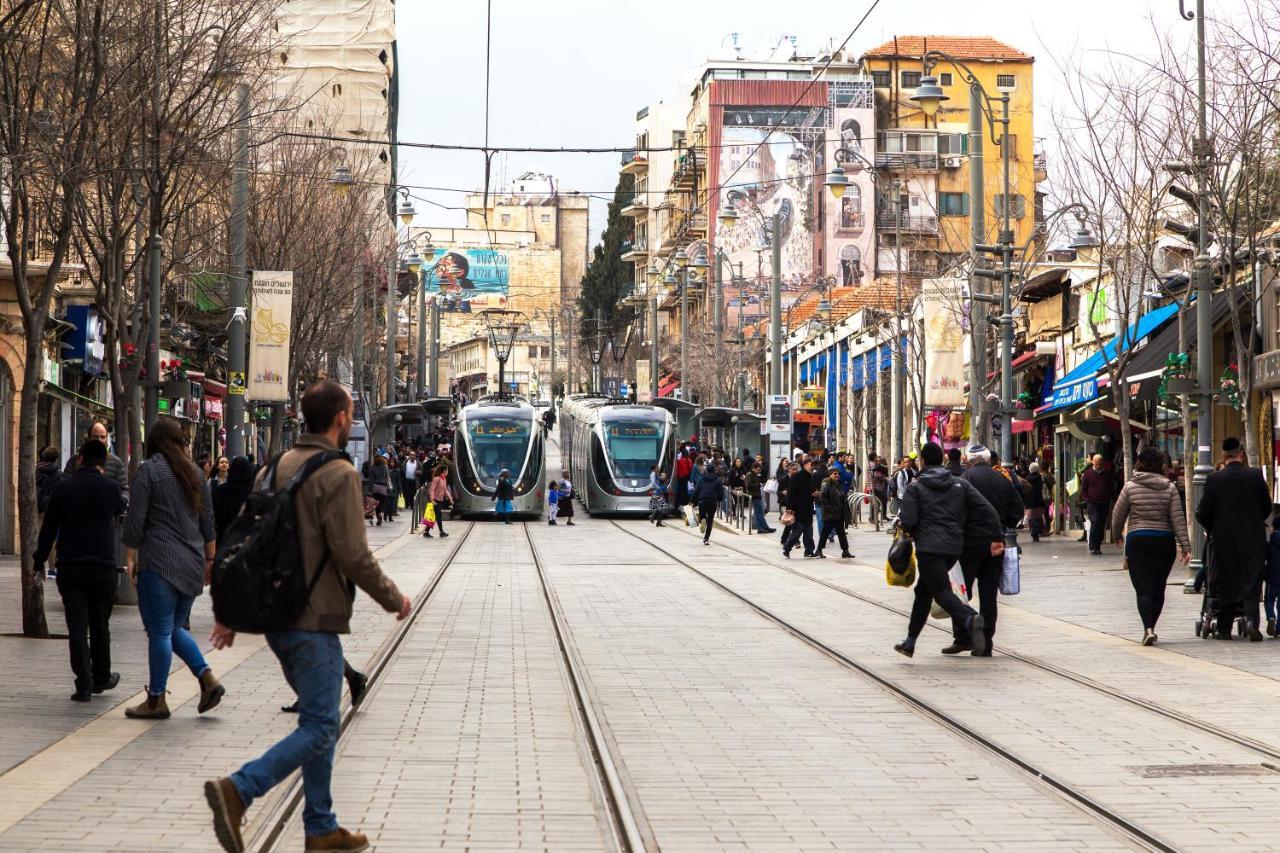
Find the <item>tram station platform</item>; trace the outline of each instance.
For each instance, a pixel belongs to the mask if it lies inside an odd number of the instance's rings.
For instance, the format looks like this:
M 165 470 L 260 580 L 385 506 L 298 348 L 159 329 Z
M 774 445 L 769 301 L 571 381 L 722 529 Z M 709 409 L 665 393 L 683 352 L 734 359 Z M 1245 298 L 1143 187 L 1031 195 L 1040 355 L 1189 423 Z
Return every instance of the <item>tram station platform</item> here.
M 715 533 L 708 547 L 681 525 L 658 529 L 641 519 L 596 519 L 579 512 L 575 526 L 455 521 L 446 540 L 409 536 L 406 522 L 370 530 L 381 563 L 419 603 L 412 622 L 397 623 L 361 595 L 346 655 L 378 675 L 340 742 L 332 787 L 339 820 L 370 835 L 374 850 L 937 850 L 1271 849 L 1280 806 L 1280 733 L 1268 721 L 1279 694 L 1280 660 L 1270 643 L 1202 641 L 1191 631 L 1199 600 L 1171 586 L 1157 647 L 1141 648 L 1131 591 L 1117 555 L 1081 558 L 1070 541 L 1027 544 L 1022 595 L 1003 599 L 994 658 L 942 657 L 948 626 L 931 622 L 910 661 L 890 649 L 905 632 L 909 592 L 884 586 L 882 533 L 855 532 L 853 561 L 782 559 L 775 537 Z M 0 850 L 217 850 L 199 784 L 259 754 L 296 723 L 278 709 L 293 698 L 269 650 L 252 636 L 209 658 L 229 692 L 215 712 L 197 718 L 188 674 L 174 674 L 171 720 L 151 723 L 123 719 L 126 685 L 141 688 L 146 645 L 134 610 L 117 608 L 113 644 L 123 688 L 73 709 L 63 643 L 0 637 L 0 664 L 10 686 L 0 702 Z M 285 787 L 254 806 L 246 832 L 257 849 L 302 850 L 298 819 Z M 192 621 L 197 637 L 208 636 L 207 596 Z

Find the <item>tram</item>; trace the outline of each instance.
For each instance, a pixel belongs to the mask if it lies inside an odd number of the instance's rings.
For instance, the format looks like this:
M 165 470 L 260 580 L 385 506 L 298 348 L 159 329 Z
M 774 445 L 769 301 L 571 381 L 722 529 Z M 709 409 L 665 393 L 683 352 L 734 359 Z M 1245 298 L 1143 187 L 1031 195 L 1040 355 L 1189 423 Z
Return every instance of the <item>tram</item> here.
M 543 430 L 534 406 L 520 398 L 484 397 L 463 408 L 458 418 L 453 446 L 455 460 L 450 472 L 451 485 L 454 496 L 453 516 L 481 516 L 494 514 L 496 504 L 493 498 L 500 471 L 508 470 L 515 489 L 514 510 L 516 515 L 535 516 L 543 512 L 547 482 Z
M 560 426 L 563 463 L 569 470 L 577 494 L 589 514 L 648 513 L 649 477 L 654 465 L 671 478 L 676 442 L 674 417 L 666 410 L 655 406 L 633 404 L 593 395 L 575 395 L 562 404 Z

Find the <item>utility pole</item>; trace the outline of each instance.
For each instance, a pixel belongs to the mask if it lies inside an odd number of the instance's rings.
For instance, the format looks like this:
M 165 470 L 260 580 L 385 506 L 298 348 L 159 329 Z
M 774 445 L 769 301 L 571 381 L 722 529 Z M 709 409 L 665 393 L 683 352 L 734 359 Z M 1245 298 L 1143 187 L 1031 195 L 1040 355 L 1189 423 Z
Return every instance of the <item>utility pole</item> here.
M 970 304 L 970 326 L 973 344 L 970 375 L 970 406 L 974 426 L 972 435 L 985 437 L 987 433 L 983 390 L 986 382 L 986 305 L 979 298 L 985 291 L 982 277 L 977 274 L 981 257 L 977 247 L 985 241 L 985 189 L 983 143 L 983 106 L 981 90 L 976 83 L 970 86 L 969 133 L 970 207 L 971 241 Z
M 659 318 L 657 289 L 656 284 L 652 284 L 651 288 L 653 292 L 650 299 L 650 343 L 651 347 L 650 360 L 650 385 L 651 399 L 656 400 L 659 395 Z
M 390 254 L 387 270 L 388 286 L 386 312 L 386 366 L 387 370 L 385 406 L 395 405 L 397 399 L 396 388 L 396 364 L 397 360 L 396 345 L 398 314 L 398 274 L 399 264 L 396 250 L 394 248 Z M 395 221 L 393 217 L 393 235 L 395 227 Z
M 901 337 L 900 317 L 902 294 L 902 226 L 901 183 L 896 179 L 891 183 L 892 201 L 892 208 L 895 212 L 896 296 L 894 309 L 895 323 L 891 332 L 893 338 L 890 350 L 890 386 L 891 390 L 890 405 L 890 444 L 893 449 L 893 460 L 901 460 L 904 455 L 903 424 L 903 383 L 902 378 L 903 356 L 901 349 Z
M 238 377 L 244 380 L 247 376 L 246 325 L 247 260 L 246 256 L 247 232 L 249 153 L 248 142 L 249 101 L 250 93 L 248 84 L 241 83 L 236 86 L 236 122 L 233 134 L 234 154 L 229 235 L 231 255 L 230 304 L 232 315 L 228 333 L 228 385 Z M 237 394 L 229 388 L 225 417 L 227 456 L 231 458 L 244 455 L 244 422 L 246 382 Z
M 723 398 L 722 381 L 720 374 L 722 367 L 722 342 L 724 334 L 723 314 L 724 310 L 723 276 L 724 266 L 724 254 L 716 249 L 716 268 L 713 314 L 714 342 L 713 352 L 714 368 L 714 405 L 718 407 L 723 406 L 724 402 Z
M 1002 227 L 999 238 L 999 250 L 1002 258 L 1001 279 L 1002 286 L 1001 295 L 1001 403 L 1002 425 L 1000 440 L 1001 463 L 1008 465 L 1013 464 L 1013 380 L 1012 359 L 1013 337 L 1012 296 L 1012 277 L 1013 233 L 1011 225 L 1011 213 L 1012 203 L 1010 178 L 1009 95 L 1006 91 L 1002 98 L 1002 136 L 1001 140 L 1003 197 L 1002 214 Z
M 365 293 L 363 272 L 356 286 L 353 317 L 354 326 L 353 337 L 352 385 L 363 406 L 367 405 L 364 392 L 363 381 L 364 366 L 365 306 Z
M 144 424 L 149 429 L 159 416 L 160 366 L 160 328 L 163 240 L 160 233 L 163 197 L 160 168 L 161 156 L 161 136 L 159 112 L 161 99 L 161 77 L 160 73 L 162 35 L 161 8 L 158 2 L 153 5 L 154 53 L 156 73 L 153 83 L 152 114 L 152 145 L 153 171 L 151 175 L 150 223 L 151 229 L 147 242 L 148 334 Z
M 556 363 L 556 315 L 554 311 L 549 314 L 550 334 L 550 363 L 548 387 L 548 399 L 554 401 L 555 397 L 554 390 L 554 382 Z
M 426 293 L 425 289 L 427 272 L 425 265 L 419 272 L 417 311 L 417 331 L 416 392 L 418 401 L 426 396 L 426 330 L 427 314 Z
M 679 354 L 680 366 L 680 379 L 681 399 L 692 403 L 687 366 L 687 341 L 689 332 L 688 323 L 688 270 L 680 270 L 679 276 L 680 298 L 680 346 Z
M 429 389 L 432 395 L 447 396 L 448 392 L 448 381 L 443 389 L 438 385 L 441 372 L 441 343 L 440 339 L 441 333 L 441 321 L 438 297 L 433 296 L 430 304 L 431 330 L 431 373 Z
M 1197 136 L 1194 147 L 1194 167 L 1196 171 L 1198 224 L 1194 268 L 1197 295 L 1196 332 L 1198 400 L 1199 404 L 1197 426 L 1197 458 L 1193 473 L 1193 506 L 1199 505 L 1208 475 L 1212 472 L 1213 419 L 1212 377 L 1213 355 L 1212 322 L 1212 279 L 1208 254 L 1208 222 L 1207 171 L 1212 165 L 1214 153 L 1207 132 L 1207 98 L 1204 0 L 1196 0 L 1196 11 L 1190 14 L 1182 12 L 1182 0 L 1178 0 L 1183 19 L 1195 18 L 1197 29 L 1197 95 L 1198 99 Z M 1193 514 L 1193 558 L 1190 564 L 1188 586 L 1193 585 L 1193 579 L 1204 563 L 1205 533 Z
M 769 394 L 774 395 L 782 394 L 782 290 L 781 267 L 781 249 L 779 237 L 781 230 L 781 215 L 776 213 L 771 216 L 771 234 L 772 268 L 770 296 L 770 330 L 771 364 L 769 383 Z

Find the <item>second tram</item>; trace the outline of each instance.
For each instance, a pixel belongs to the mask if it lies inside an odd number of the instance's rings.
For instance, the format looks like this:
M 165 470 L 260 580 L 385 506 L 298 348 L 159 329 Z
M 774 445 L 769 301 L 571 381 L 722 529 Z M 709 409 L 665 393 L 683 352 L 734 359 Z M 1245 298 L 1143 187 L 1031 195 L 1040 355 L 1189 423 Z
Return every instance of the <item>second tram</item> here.
M 454 464 L 450 473 L 455 516 L 494 515 L 496 503 L 493 497 L 501 470 L 508 471 L 515 490 L 514 513 L 533 517 L 543 512 L 547 483 L 543 430 L 534 406 L 520 398 L 482 398 L 462 409 L 457 422 L 454 443 Z
M 650 473 L 655 466 L 671 478 L 675 449 L 674 420 L 670 413 L 659 407 L 618 402 L 595 396 L 574 396 L 561 406 L 560 433 L 564 466 L 569 470 L 578 497 L 589 514 L 648 512 Z

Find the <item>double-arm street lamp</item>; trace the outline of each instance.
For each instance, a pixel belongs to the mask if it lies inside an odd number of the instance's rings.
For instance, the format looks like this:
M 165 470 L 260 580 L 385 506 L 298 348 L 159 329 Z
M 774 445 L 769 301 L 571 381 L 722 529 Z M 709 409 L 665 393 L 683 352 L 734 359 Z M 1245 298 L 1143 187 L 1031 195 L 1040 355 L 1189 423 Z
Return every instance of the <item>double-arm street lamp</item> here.
M 430 231 L 423 231 L 407 241 L 410 252 L 404 263 L 407 270 L 417 276 L 418 286 L 417 313 L 417 354 L 415 371 L 417 399 L 422 400 L 430 393 L 434 393 L 436 381 L 439 371 L 439 299 L 434 294 L 430 301 L 430 322 L 432 333 L 431 382 L 426 381 L 427 372 L 426 368 L 427 302 L 426 290 L 428 278 L 436 268 L 439 262 L 429 263 L 436 252 Z
M 505 382 L 505 366 L 511 355 L 517 338 L 525 326 L 525 315 L 520 311 L 505 309 L 489 309 L 479 312 L 499 365 L 496 397 L 503 400 L 509 396 Z

